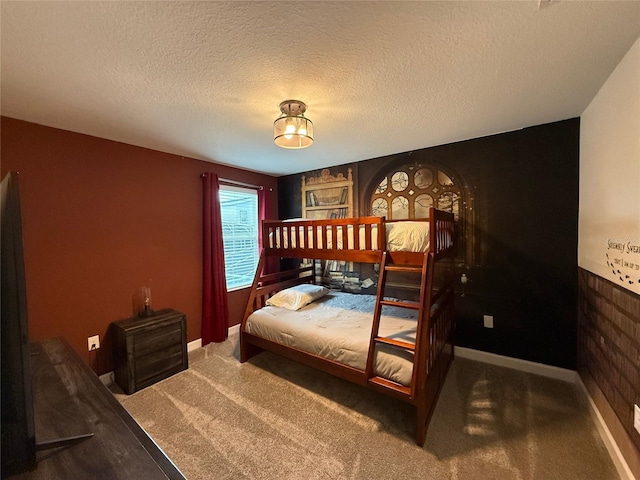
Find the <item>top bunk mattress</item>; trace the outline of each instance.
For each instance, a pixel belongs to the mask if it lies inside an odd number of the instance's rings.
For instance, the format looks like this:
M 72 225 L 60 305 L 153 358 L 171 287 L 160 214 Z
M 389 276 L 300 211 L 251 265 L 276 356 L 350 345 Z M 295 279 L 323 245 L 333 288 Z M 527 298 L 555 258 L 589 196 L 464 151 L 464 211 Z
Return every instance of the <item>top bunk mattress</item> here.
M 247 319 L 245 332 L 281 344 L 299 349 L 361 370 L 365 370 L 371 331 L 376 296 L 354 294 L 332 291 L 327 295 L 296 311 L 274 306 L 267 306 L 252 313 Z M 413 354 L 396 347 L 378 344 L 374 356 L 374 374 L 404 385 L 410 385 L 413 368 Z M 416 335 L 417 317 L 414 310 L 388 306 L 384 306 L 380 322 L 379 335 L 413 343 Z
M 387 251 L 410 252 L 429 252 L 430 241 L 428 221 L 397 221 L 385 223 L 385 228 L 387 247 Z M 344 245 L 342 230 L 343 226 L 339 226 L 337 230 L 335 247 L 331 228 L 327 228 L 327 246 L 322 245 L 321 226 L 313 226 L 309 225 L 305 236 L 309 243 L 304 248 L 348 250 L 355 250 L 354 228 L 351 224 L 347 228 L 347 246 Z M 296 239 L 301 235 L 293 235 L 289 242 L 289 229 L 284 228 L 275 235 L 275 240 L 273 235 L 269 235 L 269 248 L 293 249 L 297 248 Z M 371 250 L 379 250 L 383 247 L 378 245 L 377 225 L 372 225 L 371 232 Z M 356 227 L 359 231 L 359 249 L 364 250 L 366 230 L 364 226 Z M 298 232 L 300 234 L 305 227 L 299 225 Z M 313 238 L 317 238 L 317 245 L 313 244 Z M 315 227 L 316 235 L 311 234 Z

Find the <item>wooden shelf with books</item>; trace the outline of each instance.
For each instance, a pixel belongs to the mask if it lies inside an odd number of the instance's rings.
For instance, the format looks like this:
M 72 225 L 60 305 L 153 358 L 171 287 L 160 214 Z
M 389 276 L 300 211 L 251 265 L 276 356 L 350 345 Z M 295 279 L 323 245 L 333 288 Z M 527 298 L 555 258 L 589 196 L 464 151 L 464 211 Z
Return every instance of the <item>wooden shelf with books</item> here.
M 353 186 L 352 169 L 349 167 L 346 178 L 342 172 L 332 176 L 329 169 L 323 169 L 319 176 L 312 176 L 307 179 L 302 175 L 301 195 L 302 201 L 302 217 L 315 220 L 353 217 Z M 327 261 L 322 263 L 316 275 L 317 281 L 332 287 L 331 276 L 343 278 L 344 272 L 353 270 L 353 263 L 342 261 Z
M 342 173 L 335 175 L 331 175 L 329 169 L 323 169 L 320 176 L 314 177 L 307 179 L 303 175 L 301 188 L 302 198 L 302 218 L 317 219 L 344 218 L 353 217 L 353 186 L 352 171 L 349 167 L 346 179 Z

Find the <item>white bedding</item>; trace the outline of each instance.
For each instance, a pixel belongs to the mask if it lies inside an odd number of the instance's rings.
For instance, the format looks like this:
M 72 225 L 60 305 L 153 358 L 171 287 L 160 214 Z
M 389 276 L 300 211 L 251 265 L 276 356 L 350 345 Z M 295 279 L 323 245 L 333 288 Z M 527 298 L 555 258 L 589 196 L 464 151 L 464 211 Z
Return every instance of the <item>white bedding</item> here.
M 387 250 L 392 251 L 429 252 L 429 223 L 425 221 L 386 222 L 386 228 Z M 318 245 L 309 244 L 307 248 L 330 249 L 354 249 L 353 226 L 349 226 L 347 236 L 348 247 L 343 246 L 341 226 L 337 232 L 337 247 L 333 246 L 331 229 L 327 229 L 327 247 L 322 246 L 321 226 L 317 228 Z M 296 236 L 293 236 L 290 247 L 288 237 L 288 230 L 284 230 L 282 235 L 276 235 L 275 248 L 296 248 Z M 359 226 L 359 250 L 365 250 L 365 226 Z M 371 229 L 372 241 L 372 250 L 379 250 L 377 239 L 377 226 L 373 224 Z M 313 239 L 312 231 L 314 227 L 308 226 L 306 239 Z M 270 235 L 270 246 L 274 248 L 274 239 Z M 283 238 L 281 247 L 279 236 Z M 300 231 L 305 227 L 298 227 Z
M 284 345 L 293 346 L 305 351 L 363 370 L 365 369 L 376 297 L 372 295 L 359 295 L 334 291 L 295 312 L 279 307 L 267 306 L 251 314 L 246 322 L 246 332 Z M 374 360 L 374 371 L 377 375 L 408 386 L 411 380 L 413 355 L 401 349 L 383 345 L 377 345 Z M 382 312 L 379 335 L 406 341 L 413 343 L 415 339 L 416 323 L 416 311 L 407 309 L 384 306 Z

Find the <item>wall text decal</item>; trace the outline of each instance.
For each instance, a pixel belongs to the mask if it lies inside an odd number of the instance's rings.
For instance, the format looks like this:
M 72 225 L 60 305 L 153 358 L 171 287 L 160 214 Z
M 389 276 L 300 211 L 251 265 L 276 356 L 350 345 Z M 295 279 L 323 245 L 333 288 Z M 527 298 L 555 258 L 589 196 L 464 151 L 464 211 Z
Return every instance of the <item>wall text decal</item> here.
M 607 243 L 606 262 L 617 282 L 628 285 L 633 285 L 640 284 L 640 241 L 622 240 L 608 238 Z

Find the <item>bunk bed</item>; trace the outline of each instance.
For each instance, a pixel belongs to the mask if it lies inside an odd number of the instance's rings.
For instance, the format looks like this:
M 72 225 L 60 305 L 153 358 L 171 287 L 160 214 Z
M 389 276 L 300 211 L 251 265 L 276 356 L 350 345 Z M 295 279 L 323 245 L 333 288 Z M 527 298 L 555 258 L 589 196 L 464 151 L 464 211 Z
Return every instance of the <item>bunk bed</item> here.
M 310 220 L 264 221 L 262 229 L 263 248 L 240 329 L 240 362 L 245 362 L 260 351 L 266 350 L 401 400 L 415 406 L 417 414 L 416 442 L 423 447 L 429 421 L 453 357 L 454 305 L 454 278 L 453 271 L 455 228 L 453 214 L 430 208 L 429 219 L 410 221 L 385 221 L 384 217 L 364 217 Z M 377 292 L 375 296 L 330 291 L 316 283 L 317 262 L 327 260 L 379 265 Z M 390 297 L 386 293 L 396 275 L 417 278 L 413 299 Z M 264 271 L 270 257 L 306 259 L 306 263 L 273 274 Z

